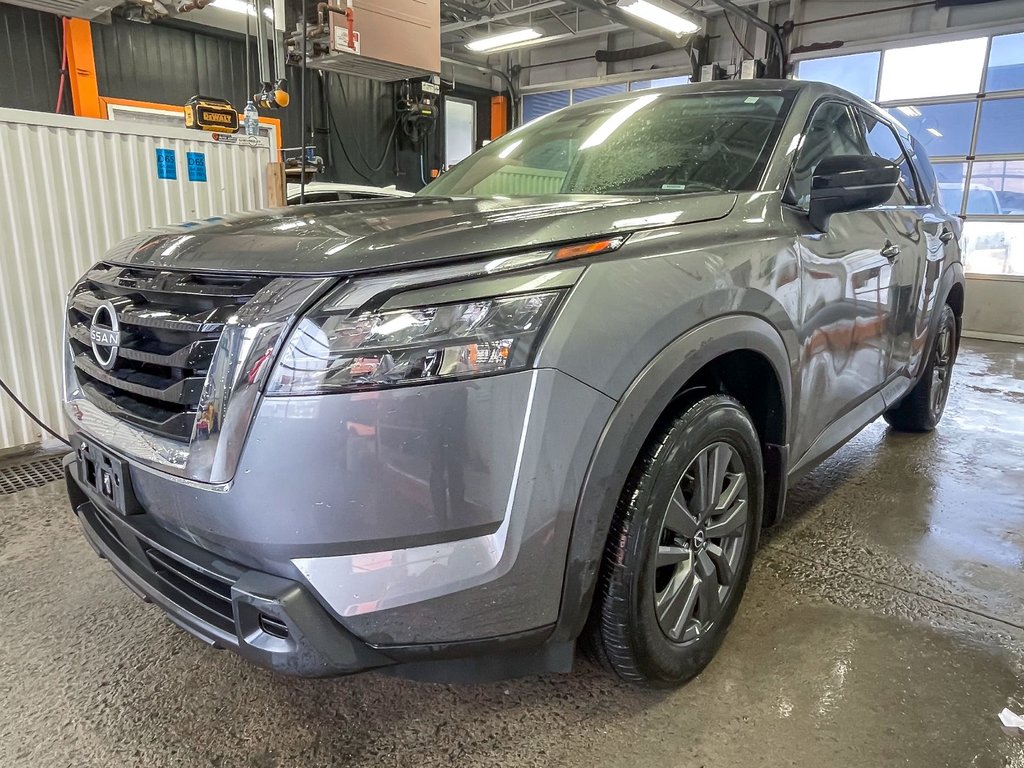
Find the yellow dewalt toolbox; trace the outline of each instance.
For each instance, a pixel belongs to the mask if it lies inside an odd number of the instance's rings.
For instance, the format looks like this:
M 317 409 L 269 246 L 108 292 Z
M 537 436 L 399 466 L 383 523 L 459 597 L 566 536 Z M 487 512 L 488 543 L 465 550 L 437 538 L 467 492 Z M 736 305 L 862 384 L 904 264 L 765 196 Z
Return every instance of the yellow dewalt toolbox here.
M 239 115 L 228 101 L 221 99 L 207 97 L 196 95 L 184 105 L 185 126 L 190 128 L 219 133 L 236 133 L 239 128 Z

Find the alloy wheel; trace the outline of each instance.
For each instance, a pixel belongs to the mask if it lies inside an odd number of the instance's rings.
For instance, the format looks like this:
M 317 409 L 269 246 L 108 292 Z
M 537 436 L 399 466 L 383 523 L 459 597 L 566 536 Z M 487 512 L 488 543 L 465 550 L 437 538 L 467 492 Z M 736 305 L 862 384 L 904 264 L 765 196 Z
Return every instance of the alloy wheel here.
M 657 620 L 663 632 L 672 642 L 691 643 L 708 632 L 721 615 L 736 578 L 748 534 L 749 505 L 747 475 L 738 451 L 726 442 L 717 442 L 703 448 L 686 468 L 673 493 L 664 517 L 655 564 L 654 598 Z

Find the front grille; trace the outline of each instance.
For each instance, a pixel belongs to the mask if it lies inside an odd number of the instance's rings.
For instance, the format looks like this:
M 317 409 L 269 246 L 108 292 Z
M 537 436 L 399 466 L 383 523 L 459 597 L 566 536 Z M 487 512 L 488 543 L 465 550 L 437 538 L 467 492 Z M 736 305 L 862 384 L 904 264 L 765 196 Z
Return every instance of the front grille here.
M 88 272 L 72 293 L 68 310 L 68 335 L 77 378 L 86 397 L 98 407 L 116 417 L 167 437 L 186 442 L 190 439 L 207 375 L 225 323 L 268 282 L 269 278 L 233 275 L 210 275 L 131 268 L 100 264 Z M 94 314 L 103 302 L 108 302 L 115 308 L 122 335 L 112 368 L 106 369 L 98 362 L 91 346 L 90 331 Z

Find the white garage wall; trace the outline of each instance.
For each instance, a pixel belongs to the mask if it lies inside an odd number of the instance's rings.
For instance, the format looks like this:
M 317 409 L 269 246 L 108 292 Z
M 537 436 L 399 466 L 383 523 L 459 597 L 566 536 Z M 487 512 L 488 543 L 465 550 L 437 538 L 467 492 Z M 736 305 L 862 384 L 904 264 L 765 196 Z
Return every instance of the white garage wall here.
M 61 430 L 60 407 L 64 296 L 74 281 L 114 243 L 143 229 L 266 206 L 265 171 L 271 153 L 265 138 L 259 146 L 228 145 L 196 131 L 140 124 L 127 126 L 109 121 L 0 109 L 0 306 L 0 377 L 46 422 Z M 0 391 L 0 451 L 38 443 L 43 433 Z M 177 180 L 157 179 L 156 148 L 174 150 Z M 185 158 L 188 151 L 205 154 L 207 182 L 189 181 Z
M 970 337 L 1019 342 L 1024 342 L 1024 281 L 1004 279 L 978 275 L 967 275 L 965 311 L 963 323 L 964 334 Z

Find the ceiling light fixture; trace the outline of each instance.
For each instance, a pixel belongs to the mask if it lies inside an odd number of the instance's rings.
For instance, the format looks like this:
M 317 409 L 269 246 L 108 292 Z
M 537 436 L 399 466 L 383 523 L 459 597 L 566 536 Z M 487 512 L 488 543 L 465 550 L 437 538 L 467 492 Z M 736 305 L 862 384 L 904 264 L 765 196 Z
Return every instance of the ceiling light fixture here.
M 677 36 L 691 34 L 700 30 L 700 25 L 688 19 L 671 12 L 646 0 L 628 0 L 618 4 L 618 8 L 636 17 L 668 30 Z
M 938 138 L 944 137 L 943 136 L 941 132 L 934 128 L 927 128 L 927 132 Z
M 487 52 L 534 41 L 542 37 L 542 33 L 533 28 L 527 28 L 499 34 L 465 43 L 468 50 L 479 52 Z
M 253 6 L 246 0 L 214 0 L 209 6 L 215 8 L 222 10 L 239 13 L 246 13 L 250 16 L 256 16 L 256 12 Z M 273 9 L 268 7 L 264 9 L 264 15 L 269 19 L 273 20 Z
M 919 117 L 923 115 L 920 110 L 913 106 L 901 106 L 897 108 L 900 112 L 909 117 Z

